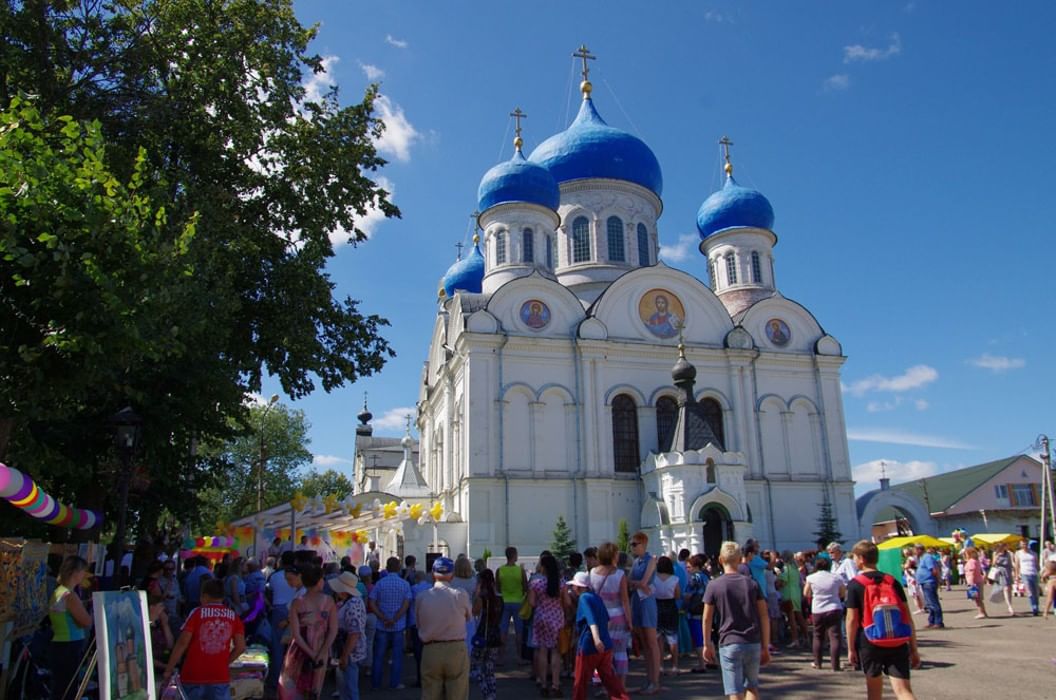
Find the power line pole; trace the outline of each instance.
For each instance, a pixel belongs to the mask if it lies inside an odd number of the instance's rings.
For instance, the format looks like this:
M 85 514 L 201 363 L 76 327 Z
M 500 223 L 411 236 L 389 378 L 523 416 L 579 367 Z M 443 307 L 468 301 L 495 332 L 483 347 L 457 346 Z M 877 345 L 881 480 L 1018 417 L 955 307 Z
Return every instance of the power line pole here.
M 1056 536 L 1056 505 L 1053 500 L 1051 464 L 1049 438 L 1044 434 L 1039 436 L 1038 440 L 1041 450 L 1042 471 L 1041 488 L 1040 537 L 1042 544 L 1047 537 L 1048 527 L 1053 528 L 1053 536 Z M 1048 512 L 1045 511 L 1048 506 Z

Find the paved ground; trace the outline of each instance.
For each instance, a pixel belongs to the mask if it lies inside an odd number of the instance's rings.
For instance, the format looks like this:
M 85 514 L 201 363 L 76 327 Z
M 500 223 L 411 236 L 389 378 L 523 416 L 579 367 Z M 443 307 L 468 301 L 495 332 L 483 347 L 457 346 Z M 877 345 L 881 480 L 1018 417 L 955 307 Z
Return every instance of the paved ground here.
M 975 610 L 966 599 L 963 586 L 943 595 L 947 629 L 941 630 L 921 630 L 920 643 L 923 667 L 913 673 L 912 683 L 916 696 L 922 700 L 972 700 L 979 699 L 1038 700 L 1056 697 L 1056 623 L 1052 616 L 1044 620 L 1030 616 L 1026 599 L 1013 599 L 1018 615 L 1012 619 L 1003 606 L 994 606 L 1000 616 L 979 620 L 973 619 Z M 796 650 L 783 653 L 761 672 L 762 694 L 768 697 L 799 699 L 864 697 L 864 681 L 859 673 L 818 671 L 811 669 L 809 653 Z M 716 670 L 704 675 L 685 674 L 663 679 L 666 690 L 656 698 L 722 698 L 721 678 Z M 498 669 L 498 698 L 502 700 L 539 697 L 534 685 L 529 679 L 526 665 Z M 420 697 L 416 689 L 369 691 L 363 679 L 364 698 L 384 697 L 388 700 L 411 700 Z M 644 681 L 641 662 L 632 659 L 629 686 L 638 688 Z M 405 666 L 408 684 L 413 680 L 413 658 L 409 657 Z M 564 697 L 570 697 L 571 681 L 563 681 Z M 479 692 L 474 687 L 470 698 L 480 698 Z M 884 697 L 894 697 L 888 685 Z M 914 618 L 920 625 L 923 617 L 918 615 Z

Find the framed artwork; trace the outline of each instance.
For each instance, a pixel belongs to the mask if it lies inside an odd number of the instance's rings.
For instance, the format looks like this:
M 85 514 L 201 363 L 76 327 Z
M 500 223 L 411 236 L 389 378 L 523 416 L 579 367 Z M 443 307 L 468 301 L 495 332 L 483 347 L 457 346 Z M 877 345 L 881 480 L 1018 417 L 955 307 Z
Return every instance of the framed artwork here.
M 668 290 L 656 288 L 648 291 L 640 299 L 638 309 L 640 319 L 650 333 L 659 338 L 671 338 L 678 335 L 678 330 L 685 319 L 685 312 L 683 304 L 679 298 Z
M 142 591 L 114 591 L 93 593 L 93 602 L 100 690 L 100 700 L 156 700 L 155 683 L 146 593 Z
M 782 347 L 788 344 L 791 339 L 791 332 L 787 324 L 781 319 L 773 318 L 766 322 L 765 331 L 768 339 L 774 346 Z
M 524 302 L 521 307 L 519 314 L 521 321 L 531 329 L 536 330 L 541 330 L 549 324 L 551 317 L 551 313 L 548 307 L 544 302 L 535 299 L 531 299 Z

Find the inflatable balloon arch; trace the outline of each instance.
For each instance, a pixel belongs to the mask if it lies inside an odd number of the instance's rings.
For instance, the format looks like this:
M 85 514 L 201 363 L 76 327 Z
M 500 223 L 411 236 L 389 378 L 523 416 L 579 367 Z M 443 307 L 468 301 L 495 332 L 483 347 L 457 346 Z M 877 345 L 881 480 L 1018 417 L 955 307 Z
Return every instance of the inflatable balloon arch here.
M 30 516 L 47 524 L 62 527 L 86 530 L 101 525 L 102 517 L 98 511 L 73 507 L 59 502 L 40 488 L 33 479 L 18 470 L 0 463 L 0 496 Z

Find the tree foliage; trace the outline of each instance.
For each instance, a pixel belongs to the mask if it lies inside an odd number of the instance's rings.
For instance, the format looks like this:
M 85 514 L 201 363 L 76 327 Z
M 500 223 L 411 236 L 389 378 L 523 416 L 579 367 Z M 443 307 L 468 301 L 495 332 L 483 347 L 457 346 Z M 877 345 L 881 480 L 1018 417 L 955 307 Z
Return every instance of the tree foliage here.
M 192 514 L 198 500 L 190 496 L 223 466 L 194 456 L 193 444 L 231 438 L 252 424 L 243 396 L 259 389 L 265 373 L 275 376 L 290 397 L 302 397 L 319 386 L 328 391 L 379 370 L 393 351 L 379 333 L 385 319 L 363 313 L 354 299 L 336 299 L 325 265 L 334 252 L 332 240 L 365 238 L 357 223 L 373 208 L 388 216 L 399 214 L 370 174 L 384 164 L 373 145 L 383 125 L 373 114 L 374 86 L 357 103 L 341 105 L 336 88 L 319 97 L 306 95 L 303 79 L 323 71 L 322 60 L 308 51 L 315 31 L 297 22 L 289 0 L 67 0 L 0 3 L 0 105 L 4 124 L 0 142 L 0 380 L 0 458 L 20 465 L 62 496 L 113 511 L 113 489 L 100 488 L 116 469 L 109 454 L 107 417 L 128 404 L 144 415 L 144 444 L 138 463 L 149 475 L 131 504 L 144 522 L 166 510 L 175 517 Z
M 817 529 L 814 533 L 819 550 L 823 549 L 830 543 L 835 542 L 843 544 L 843 535 L 837 528 L 837 523 L 830 500 L 826 497 L 819 505 L 817 521 Z
M 616 544 L 620 552 L 630 553 L 630 539 L 629 526 L 627 521 L 625 518 L 621 518 L 618 522 L 618 531 Z
M 328 469 L 321 472 L 314 470 L 310 471 L 301 478 L 299 489 L 305 497 L 312 498 L 319 496 L 325 497 L 329 495 L 342 499 L 353 492 L 354 486 L 350 479 L 345 475 L 333 469 Z
M 567 559 L 568 555 L 576 550 L 576 542 L 569 527 L 563 517 L 559 515 L 556 521 L 552 536 L 552 541 L 550 546 L 550 550 L 560 563 L 564 563 Z

